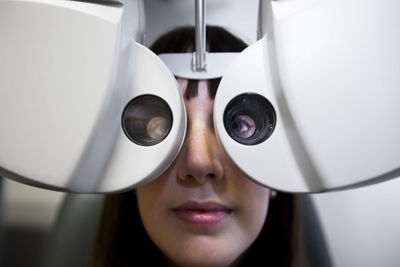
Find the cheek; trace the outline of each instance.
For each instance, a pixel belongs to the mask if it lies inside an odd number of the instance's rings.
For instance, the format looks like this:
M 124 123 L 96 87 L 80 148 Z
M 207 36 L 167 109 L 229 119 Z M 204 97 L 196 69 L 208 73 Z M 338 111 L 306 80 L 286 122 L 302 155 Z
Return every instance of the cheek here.
M 263 227 L 268 209 L 269 204 L 270 190 L 253 182 L 246 177 L 240 176 L 233 180 L 235 181 L 234 186 L 233 184 L 235 195 L 237 200 L 238 210 L 237 218 L 239 223 L 241 227 L 247 231 L 250 236 L 256 237 Z
M 147 184 L 142 186 L 138 188 L 137 189 L 137 199 L 140 211 L 146 211 L 154 206 L 156 206 L 157 198 L 160 194 L 162 190 L 162 186 L 159 181 L 158 182 L 157 179 Z
M 172 166 L 170 168 L 157 178 L 149 183 L 139 187 L 136 190 L 139 213 L 143 224 L 148 234 L 155 243 L 159 239 L 165 238 L 161 233 L 168 232 L 168 224 L 170 223 L 171 217 L 169 212 L 171 207 L 171 200 L 175 194 L 176 190 L 176 182 L 174 178 L 177 169 Z
M 170 239 L 167 233 L 168 231 L 165 226 L 167 225 L 165 213 L 166 212 L 165 199 L 163 192 L 165 192 L 166 180 L 163 176 L 159 177 L 151 182 L 138 188 L 137 189 L 137 202 L 140 216 L 144 227 L 147 233 L 150 238 L 158 247 Z M 164 222 L 166 223 L 159 223 Z
M 148 209 L 159 209 L 164 207 L 169 195 L 168 191 L 175 190 L 174 185 L 174 179 L 170 179 L 177 173 L 175 166 L 174 168 L 175 162 L 161 175 L 157 178 L 148 183 L 137 188 L 137 199 L 140 211 L 147 212 L 144 208 Z
M 146 230 L 155 226 L 154 222 L 158 221 L 157 217 L 158 218 L 163 210 L 164 196 L 163 192 L 165 191 L 166 184 L 166 180 L 163 174 L 162 176 L 145 185 L 141 186 L 136 189 L 137 197 L 137 201 L 140 215 Z
M 264 187 L 260 185 L 256 184 L 247 178 L 242 178 L 242 182 L 240 184 L 240 191 L 244 193 L 241 194 L 243 195 L 242 200 L 248 208 L 250 211 L 255 212 L 256 210 L 260 210 L 259 214 L 260 213 L 263 213 L 268 209 L 270 193 L 270 189 Z

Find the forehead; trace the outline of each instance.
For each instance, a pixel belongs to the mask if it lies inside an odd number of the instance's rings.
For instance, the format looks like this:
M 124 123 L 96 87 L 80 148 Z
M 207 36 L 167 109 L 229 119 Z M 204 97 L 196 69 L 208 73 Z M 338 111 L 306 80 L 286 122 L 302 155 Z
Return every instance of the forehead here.
M 183 95 L 185 94 L 187 88 L 188 82 L 188 80 L 187 79 L 177 78 L 177 81 L 179 86 L 181 90 Z
M 206 80 L 197 80 L 198 83 L 195 95 L 201 97 L 206 97 L 204 96 L 210 97 L 209 86 L 208 81 Z M 186 93 L 189 81 L 187 79 L 177 78 L 177 81 L 180 88 L 182 92 L 182 95 L 185 95 Z

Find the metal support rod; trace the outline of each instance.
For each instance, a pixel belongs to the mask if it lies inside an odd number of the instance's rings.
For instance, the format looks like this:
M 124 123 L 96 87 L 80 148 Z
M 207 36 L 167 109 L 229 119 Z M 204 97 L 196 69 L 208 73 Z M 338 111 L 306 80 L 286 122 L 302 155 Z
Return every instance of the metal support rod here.
M 196 0 L 195 3 L 195 56 L 194 61 L 195 59 L 195 66 L 194 66 L 196 71 L 202 71 L 206 69 L 206 38 L 205 15 L 205 0 Z

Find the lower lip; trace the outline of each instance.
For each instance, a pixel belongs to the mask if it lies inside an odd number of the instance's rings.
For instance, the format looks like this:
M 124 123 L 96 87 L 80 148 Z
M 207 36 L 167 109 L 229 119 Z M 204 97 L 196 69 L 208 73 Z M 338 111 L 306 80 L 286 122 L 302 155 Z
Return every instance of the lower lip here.
M 230 216 L 231 211 L 229 210 L 217 210 L 207 211 L 187 210 L 175 210 L 175 212 L 178 218 L 187 223 L 195 225 L 213 225 L 218 223 Z

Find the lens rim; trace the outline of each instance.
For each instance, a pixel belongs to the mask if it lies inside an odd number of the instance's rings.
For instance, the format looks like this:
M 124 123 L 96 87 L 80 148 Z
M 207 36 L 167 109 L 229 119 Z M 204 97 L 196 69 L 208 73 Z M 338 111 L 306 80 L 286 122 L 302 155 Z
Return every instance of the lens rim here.
M 162 98 L 156 95 L 149 94 L 140 95 L 135 97 L 128 102 L 125 107 L 122 113 L 121 120 L 121 126 L 125 135 L 129 140 L 138 145 L 143 146 L 152 146 L 158 144 L 167 138 L 172 129 L 174 121 L 172 111 L 170 107 L 166 101 Z M 151 141 L 139 138 L 134 138 L 127 129 L 126 124 L 125 114 L 126 114 L 128 109 L 133 105 L 138 104 L 134 102 L 143 101 L 145 99 L 152 99 L 152 100 L 160 103 L 164 106 L 166 114 L 162 114 L 170 121 L 170 125 L 166 134 L 161 138 L 157 140 Z
M 235 97 L 229 102 L 224 111 L 223 118 L 224 127 L 229 136 L 238 143 L 249 146 L 259 144 L 265 141 L 271 136 L 275 129 L 276 125 L 276 113 L 274 108 L 270 101 L 260 94 L 254 93 L 244 93 Z M 246 115 L 252 118 L 257 126 L 252 136 L 245 138 L 236 135 L 231 126 L 235 118 L 240 115 Z

